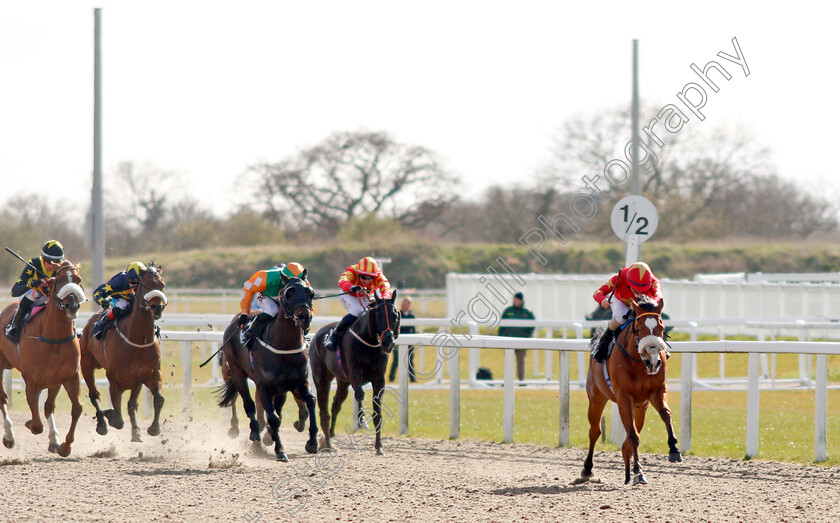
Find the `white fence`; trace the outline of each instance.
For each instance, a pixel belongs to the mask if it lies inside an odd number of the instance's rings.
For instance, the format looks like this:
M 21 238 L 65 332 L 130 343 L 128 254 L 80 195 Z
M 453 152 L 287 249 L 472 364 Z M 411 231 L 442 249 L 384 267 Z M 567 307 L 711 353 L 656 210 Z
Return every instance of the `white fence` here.
M 665 311 L 673 318 L 732 318 L 789 317 L 835 319 L 840 308 L 840 283 L 729 282 L 725 281 L 704 282 L 663 279 L 661 283 L 666 302 Z M 551 275 L 525 274 L 514 276 L 507 275 L 499 276 L 505 283 L 500 283 L 497 277 L 486 274 L 461 274 L 451 273 L 446 276 L 448 317 L 454 318 L 462 312 L 466 318 L 485 324 L 491 322 L 493 312 L 498 316 L 509 303 L 500 303 L 493 292 L 510 297 L 509 289 L 524 292 L 525 306 L 533 311 L 537 318 L 583 318 L 597 306 L 591 295 L 612 275 Z

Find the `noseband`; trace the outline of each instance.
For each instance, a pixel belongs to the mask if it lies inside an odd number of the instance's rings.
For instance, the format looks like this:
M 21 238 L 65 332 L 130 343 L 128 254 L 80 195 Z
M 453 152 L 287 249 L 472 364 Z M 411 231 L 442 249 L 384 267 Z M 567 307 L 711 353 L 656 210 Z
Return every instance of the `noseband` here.
M 57 270 L 53 279 L 53 284 L 52 288 L 50 292 L 50 298 L 56 302 L 57 306 L 60 311 L 65 312 L 67 308 L 62 299 L 58 298 L 58 293 L 56 292 L 56 288 L 58 284 L 58 278 L 59 274 L 66 268 L 72 270 L 74 266 L 71 264 L 67 265 L 64 265 Z M 75 283 L 71 276 L 69 283 Z M 81 283 L 76 284 L 81 287 Z
M 294 314 L 302 308 L 305 308 L 309 313 L 311 317 L 312 314 L 312 307 L 305 302 L 292 309 L 287 305 L 286 298 L 286 292 L 287 284 L 280 293 L 279 300 L 285 319 L 293 320 L 298 326 L 299 318 Z

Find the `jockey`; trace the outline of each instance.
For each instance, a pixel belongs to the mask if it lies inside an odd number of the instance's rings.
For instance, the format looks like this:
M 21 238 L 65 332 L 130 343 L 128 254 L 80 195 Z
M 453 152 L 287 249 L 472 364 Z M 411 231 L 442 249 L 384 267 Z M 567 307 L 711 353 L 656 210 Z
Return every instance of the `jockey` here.
M 52 282 L 52 276 L 62 263 L 65 255 L 62 244 L 55 240 L 49 240 L 43 245 L 40 256 L 32 258 L 28 263 L 40 271 L 41 275 L 27 265 L 11 290 L 11 297 L 23 296 L 12 319 L 5 329 L 5 334 L 13 343 L 17 344 L 20 333 L 20 325 L 27 313 L 35 306 L 40 306 L 45 304 L 48 298 L 47 293 Z
M 390 298 L 392 294 L 389 282 L 382 272 L 376 260 L 370 257 L 365 257 L 356 264 L 348 267 L 339 279 L 339 286 L 345 294 L 339 297 L 342 303 L 348 312 L 326 338 L 323 344 L 330 350 L 336 350 L 340 345 L 344 334 L 356 319 L 360 316 L 371 301 L 370 294 L 379 289 L 382 298 Z
M 282 274 L 289 278 L 300 278 L 306 286 L 311 288 L 310 284 L 303 276 L 304 268 L 300 263 L 292 262 L 288 264 L 280 264 L 270 269 L 259 271 L 245 282 L 240 303 L 241 312 L 238 321 L 240 329 L 240 341 L 250 350 L 262 326 L 275 318 L 279 310 L 278 304 L 275 299 L 283 288 Z M 249 316 L 255 295 L 261 312 L 248 323 Z
M 94 325 L 92 333 L 97 339 L 102 339 L 113 321 L 130 313 L 132 307 L 134 294 L 140 280 L 141 274 L 147 270 L 146 266 L 138 260 L 129 264 L 125 270 L 116 274 L 106 283 L 99 286 L 93 293 L 93 300 L 108 312 L 101 315 Z
M 662 298 L 659 281 L 645 262 L 636 262 L 626 268 L 622 269 L 594 293 L 593 297 L 604 309 L 611 308 L 612 312 L 612 317 L 607 327 L 602 333 L 593 354 L 594 360 L 601 363 L 606 359 L 609 343 L 614 337 L 630 308 L 631 304 L 637 296 L 644 295 L 650 297 L 658 303 Z

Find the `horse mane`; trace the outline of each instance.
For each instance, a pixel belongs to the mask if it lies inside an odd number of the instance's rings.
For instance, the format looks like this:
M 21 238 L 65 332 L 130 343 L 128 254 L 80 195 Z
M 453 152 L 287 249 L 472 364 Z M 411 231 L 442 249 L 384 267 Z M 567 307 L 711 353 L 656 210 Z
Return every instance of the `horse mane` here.
M 658 304 L 658 302 L 652 298 L 645 295 L 637 297 L 636 302 L 640 308 L 647 312 L 653 312 Z
M 146 265 L 146 271 L 143 272 L 150 272 L 159 275 L 162 273 L 163 269 L 164 268 L 160 265 L 156 265 L 154 260 L 150 260 Z

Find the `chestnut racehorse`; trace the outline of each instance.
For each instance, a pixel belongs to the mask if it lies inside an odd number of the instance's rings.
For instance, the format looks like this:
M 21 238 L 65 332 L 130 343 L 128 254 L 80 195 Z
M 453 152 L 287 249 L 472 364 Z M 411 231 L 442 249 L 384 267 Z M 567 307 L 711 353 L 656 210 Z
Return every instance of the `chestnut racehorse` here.
M 39 395 L 44 388 L 48 391 L 43 413 L 49 422 L 49 450 L 65 458 L 70 454 L 77 422 L 81 414 L 79 364 L 80 350 L 74 324 L 80 304 L 86 301 L 79 273 L 79 266 L 65 260 L 53 275 L 51 288 L 44 310 L 33 318 L 22 329 L 19 344 L 15 345 L 3 335 L 0 341 L 0 370 L 15 368 L 19 370 L 25 383 L 26 397 L 33 417 L 24 424 L 34 434 L 40 434 L 44 428 L 38 410 Z M 64 442 L 59 446 L 59 435 L 54 418 L 55 402 L 58 392 L 63 385 L 71 402 L 71 424 Z M 7 414 L 8 396 L 0 382 L 0 410 L 3 414 L 5 431 L 3 442 L 8 449 L 15 445 L 12 423 Z M 0 315 L 0 324 L 6 325 L 16 310 L 14 304 L 5 308 Z
M 622 454 L 625 466 L 625 484 L 630 482 L 630 456 L 633 458 L 633 484 L 647 483 L 638 461 L 639 434 L 644 426 L 646 409 L 649 403 L 657 410 L 667 429 L 670 462 L 680 462 L 681 457 L 672 425 L 671 412 L 667 404 L 666 369 L 666 344 L 663 338 L 664 328 L 661 313 L 665 301 L 657 303 L 643 295 L 638 302 L 633 301 L 632 306 L 635 316 L 631 324 L 618 334 L 612 351 L 606 362 L 602 364 L 591 358 L 586 383 L 586 389 L 589 400 L 588 418 L 590 426 L 589 435 L 590 443 L 589 450 L 580 479 L 576 483 L 588 481 L 593 478 L 593 455 L 595 444 L 601 434 L 600 423 L 601 415 L 608 400 L 616 402 L 627 435 L 622 447 Z
M 92 334 L 93 327 L 97 320 L 106 310 L 93 315 L 85 326 L 81 340 L 81 371 L 89 390 L 89 396 L 96 411 L 97 433 L 104 435 L 108 432 L 105 417 L 111 426 L 119 430 L 123 428 L 124 422 L 121 411 L 121 399 L 124 391 L 130 391 L 127 407 L 132 429 L 131 442 L 142 442 L 136 417 L 139 395 L 144 384 L 153 395 L 154 417 L 147 431 L 150 436 L 160 435 L 159 418 L 164 399 L 161 393 L 162 382 L 160 341 L 156 335 L 155 320 L 160 318 L 167 303 L 167 299 L 163 291 L 165 283 L 161 275 L 163 269 L 150 262 L 140 274 L 140 279 L 133 297 L 131 312 L 124 317 L 115 320 L 115 324 L 106 332 L 103 340 L 96 339 Z M 94 369 L 104 368 L 108 380 L 112 409 L 102 410 L 100 406 L 100 394 L 95 384 Z

